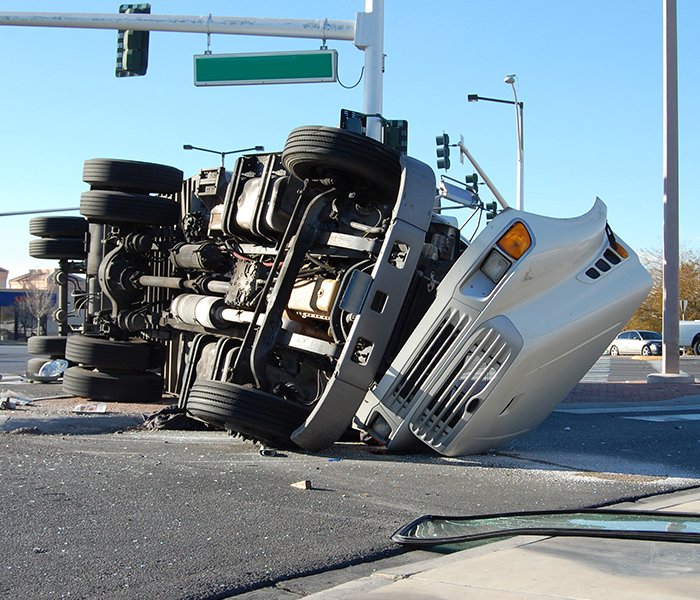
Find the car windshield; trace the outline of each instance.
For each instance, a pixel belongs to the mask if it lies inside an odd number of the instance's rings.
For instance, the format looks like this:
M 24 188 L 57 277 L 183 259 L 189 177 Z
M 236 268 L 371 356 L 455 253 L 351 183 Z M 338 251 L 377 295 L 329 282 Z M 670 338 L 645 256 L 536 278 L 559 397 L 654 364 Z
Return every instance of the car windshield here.
M 640 331 L 639 333 L 644 340 L 661 340 L 661 334 L 657 332 L 649 331 Z
M 406 546 L 428 546 L 457 543 L 522 534 L 539 535 L 553 535 L 650 539 L 700 543 L 700 519 L 697 514 L 685 513 L 659 513 L 644 511 L 629 511 L 597 509 L 591 510 L 513 513 L 480 516 L 458 517 L 423 516 L 399 529 L 391 539 Z

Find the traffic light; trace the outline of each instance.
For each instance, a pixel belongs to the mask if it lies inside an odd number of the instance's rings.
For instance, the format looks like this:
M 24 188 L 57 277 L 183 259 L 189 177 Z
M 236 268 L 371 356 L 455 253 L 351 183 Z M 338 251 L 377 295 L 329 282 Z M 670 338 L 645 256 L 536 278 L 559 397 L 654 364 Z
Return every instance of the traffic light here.
M 496 201 L 484 204 L 486 212 L 486 219 L 489 220 L 493 219 L 497 214 L 498 205 Z
M 138 76 L 146 74 L 148 63 L 149 31 L 118 30 L 117 58 L 115 75 L 119 77 Z M 119 12 L 125 14 L 151 14 L 151 4 L 124 4 L 119 7 Z
M 436 136 L 436 141 L 437 147 L 436 151 L 437 157 L 437 164 L 438 168 L 446 170 L 450 168 L 450 158 L 449 139 L 449 135 L 443 132 L 443 134 Z

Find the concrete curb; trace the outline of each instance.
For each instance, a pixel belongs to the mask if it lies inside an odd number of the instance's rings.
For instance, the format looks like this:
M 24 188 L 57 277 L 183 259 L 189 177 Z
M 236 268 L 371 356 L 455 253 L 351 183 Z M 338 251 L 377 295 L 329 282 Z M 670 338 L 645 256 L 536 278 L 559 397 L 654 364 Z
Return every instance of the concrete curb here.
M 436 571 L 447 571 L 456 564 L 475 560 L 495 553 L 514 551 L 552 538 L 545 536 L 518 536 L 513 538 L 497 541 L 451 554 L 377 571 L 371 575 L 307 596 L 310 600 L 343 600 L 347 598 L 404 598 L 425 598 L 423 586 L 430 585 L 430 578 L 421 576 Z M 681 491 L 613 505 L 611 508 L 665 511 L 700 512 L 700 488 Z M 447 597 L 460 598 L 467 597 L 470 591 L 455 582 L 453 593 Z M 387 587 L 400 582 L 402 590 L 391 590 Z M 562 538 L 575 545 L 577 538 Z M 503 571 L 499 569 L 498 573 L 494 573 L 494 577 L 503 577 Z M 610 590 L 611 597 L 615 597 L 614 590 Z M 381 588 L 387 588 L 386 593 L 381 592 Z

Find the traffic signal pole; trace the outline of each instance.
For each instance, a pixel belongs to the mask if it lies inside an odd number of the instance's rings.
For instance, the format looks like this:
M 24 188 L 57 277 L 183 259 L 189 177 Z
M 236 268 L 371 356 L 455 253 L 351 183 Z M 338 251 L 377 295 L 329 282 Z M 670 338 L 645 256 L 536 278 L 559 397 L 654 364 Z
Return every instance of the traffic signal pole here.
M 459 141 L 458 146 L 461 155 L 466 157 L 484 181 L 484 182 L 497 200 L 503 209 L 510 207 L 504 198 L 497 189 L 493 183 L 474 158 L 464 144 L 462 140 Z
M 384 0 L 365 0 L 365 12 L 357 12 L 355 20 L 303 19 L 282 19 L 229 16 L 225 17 L 176 15 L 139 14 L 61 13 L 17 12 L 0 12 L 0 26 L 56 27 L 61 28 L 102 29 L 141 31 L 187 32 L 192 33 L 246 35 L 352 41 L 356 47 L 365 52 L 364 71 L 365 84 L 364 95 L 364 113 L 371 115 L 381 114 L 383 108 L 384 34 Z M 381 122 L 377 117 L 370 117 L 367 122 L 367 135 L 375 139 L 381 139 Z

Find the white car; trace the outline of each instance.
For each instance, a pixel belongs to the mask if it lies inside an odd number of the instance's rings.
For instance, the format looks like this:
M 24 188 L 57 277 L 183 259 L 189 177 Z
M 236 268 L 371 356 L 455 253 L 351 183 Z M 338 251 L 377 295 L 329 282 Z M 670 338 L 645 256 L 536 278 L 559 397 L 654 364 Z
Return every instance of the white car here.
M 641 355 L 646 356 L 661 355 L 662 351 L 662 337 L 660 333 L 655 331 L 639 330 L 630 330 L 619 333 L 618 335 L 608 347 L 606 353 L 613 356 L 624 355 Z

